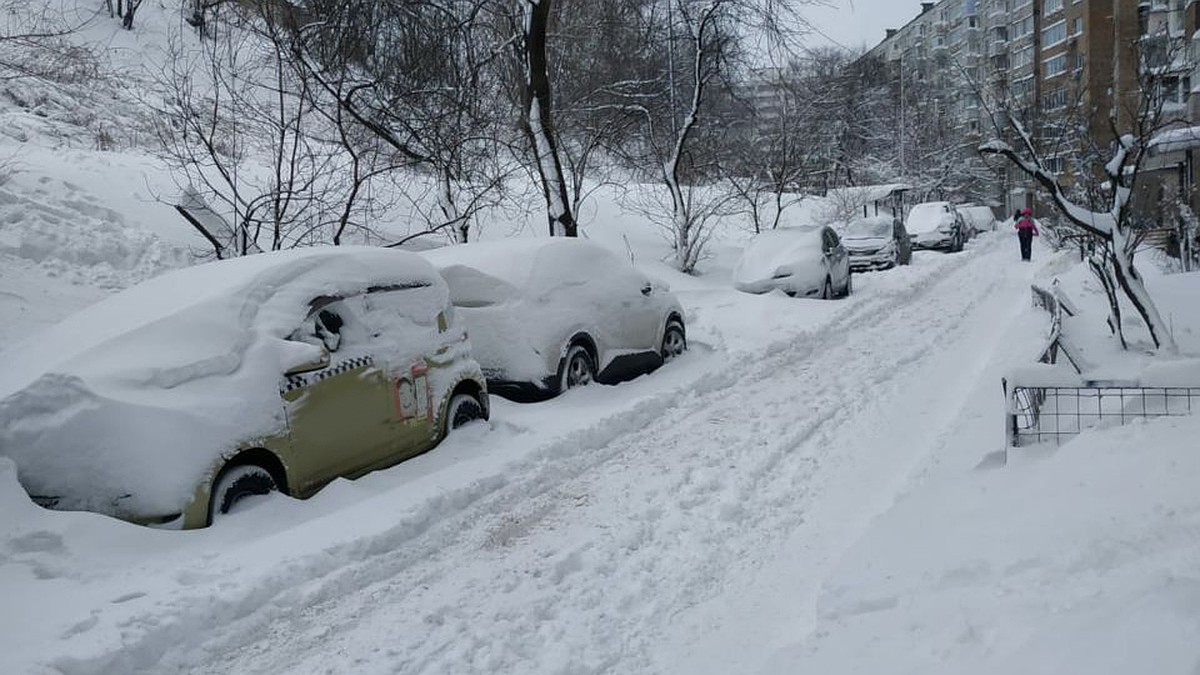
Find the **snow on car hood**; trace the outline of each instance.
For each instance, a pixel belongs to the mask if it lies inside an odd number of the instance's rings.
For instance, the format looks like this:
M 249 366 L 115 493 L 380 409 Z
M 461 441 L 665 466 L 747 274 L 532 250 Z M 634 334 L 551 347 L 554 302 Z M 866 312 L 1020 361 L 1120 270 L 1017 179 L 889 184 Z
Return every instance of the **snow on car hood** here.
M 786 228 L 768 231 L 756 235 L 747 246 L 733 272 L 734 285 L 752 285 L 772 278 L 778 275 L 795 273 L 797 267 L 806 267 L 819 264 L 823 255 L 821 229 Z
M 429 264 L 413 253 L 366 247 L 320 247 L 219 261 L 171 272 L 109 297 L 1 354 L 5 367 L 0 384 L 0 455 L 13 458 L 30 493 L 80 495 L 81 502 L 67 506 L 112 512 L 116 501 L 122 511 L 164 515 L 184 508 L 201 479 L 222 454 L 251 439 L 279 432 L 283 425 L 278 385 L 285 369 L 316 358 L 319 348 L 285 340 L 307 315 L 309 302 L 317 296 L 353 294 L 374 286 L 397 284 L 444 284 Z

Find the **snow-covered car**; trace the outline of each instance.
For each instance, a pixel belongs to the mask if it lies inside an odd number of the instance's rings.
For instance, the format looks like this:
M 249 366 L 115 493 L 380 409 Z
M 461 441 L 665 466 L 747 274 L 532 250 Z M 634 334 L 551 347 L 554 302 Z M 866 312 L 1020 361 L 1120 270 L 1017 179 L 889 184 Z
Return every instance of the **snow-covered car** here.
M 987 231 L 992 231 L 996 229 L 996 221 L 994 213 L 990 207 L 973 205 L 961 205 L 956 207 L 959 213 L 961 213 L 972 235 Z
M 454 245 L 422 253 L 441 273 L 449 285 L 451 301 L 465 321 L 476 357 L 483 368 L 491 392 L 516 400 L 538 400 L 552 397 L 567 389 L 593 382 L 616 383 L 654 370 L 664 362 L 681 354 L 687 347 L 683 311 L 675 295 L 665 285 L 650 280 L 631 264 L 597 244 L 576 238 L 542 237 Z
M 908 265 L 911 259 L 911 245 L 908 233 L 903 224 L 889 215 L 882 215 L 855 219 L 847 224 L 842 231 L 841 240 L 850 257 L 850 267 L 853 272 L 870 270 L 889 269 L 898 265 Z
M 412 253 L 369 247 L 322 247 L 217 261 L 171 272 L 115 294 L 0 355 L 6 366 L 0 386 L 0 455 L 14 459 L 20 480 L 35 502 L 55 509 L 96 511 L 141 524 L 182 528 L 204 527 L 246 497 L 276 490 L 303 499 L 337 477 L 356 477 L 431 449 L 454 427 L 489 415 L 486 386 L 442 279 L 428 262 Z
M 949 252 L 961 251 L 965 242 L 968 238 L 964 219 L 949 201 L 919 203 L 910 210 L 906 223 L 906 227 L 911 237 L 914 250 L 941 250 Z
M 755 236 L 746 247 L 733 272 L 734 287 L 741 291 L 756 294 L 779 290 L 791 296 L 819 297 L 825 299 L 849 295 L 852 290 L 852 279 L 849 256 L 836 232 L 828 225 L 812 228 L 782 228 L 763 232 Z

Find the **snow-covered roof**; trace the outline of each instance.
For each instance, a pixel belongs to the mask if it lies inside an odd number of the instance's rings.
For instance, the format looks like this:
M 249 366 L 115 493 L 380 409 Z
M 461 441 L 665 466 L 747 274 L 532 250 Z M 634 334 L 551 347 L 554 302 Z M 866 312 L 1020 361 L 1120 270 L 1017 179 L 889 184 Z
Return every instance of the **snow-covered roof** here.
M 886 184 L 837 188 L 828 190 L 826 197 L 843 201 L 852 200 L 861 203 L 868 203 L 884 199 L 895 193 L 911 190 L 912 186 L 905 183 Z
M 1148 144 L 1148 148 L 1154 153 L 1166 153 L 1200 148 L 1200 126 L 1192 126 L 1163 131 L 1152 138 Z

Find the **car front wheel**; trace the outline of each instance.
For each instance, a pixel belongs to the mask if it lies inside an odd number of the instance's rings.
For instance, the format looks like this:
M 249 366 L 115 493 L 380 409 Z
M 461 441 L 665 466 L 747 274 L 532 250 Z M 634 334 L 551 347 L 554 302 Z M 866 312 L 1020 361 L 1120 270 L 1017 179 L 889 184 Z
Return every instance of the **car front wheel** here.
M 222 515 L 230 513 L 239 503 L 251 497 L 265 495 L 279 490 L 275 479 L 269 471 L 257 465 L 244 464 L 225 468 L 216 481 L 211 498 L 210 514 L 214 520 Z
M 673 319 L 667 323 L 665 330 L 661 347 L 661 355 L 664 361 L 669 361 L 683 354 L 687 349 L 686 335 L 682 323 Z
M 581 344 L 576 343 L 570 347 L 564 360 L 561 389 L 565 390 L 590 384 L 594 381 L 596 373 L 595 362 L 589 350 Z

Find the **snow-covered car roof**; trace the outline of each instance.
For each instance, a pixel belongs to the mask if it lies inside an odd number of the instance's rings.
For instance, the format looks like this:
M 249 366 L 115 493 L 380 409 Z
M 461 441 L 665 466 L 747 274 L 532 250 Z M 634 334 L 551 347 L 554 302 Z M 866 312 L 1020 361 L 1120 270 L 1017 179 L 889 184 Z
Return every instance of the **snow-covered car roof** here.
M 615 255 L 600 245 L 582 239 L 563 237 L 531 237 L 453 245 L 421 253 L 449 280 L 452 303 L 467 306 L 493 303 L 533 289 L 543 292 L 563 284 L 572 284 L 580 275 L 581 263 L 594 261 L 598 258 L 619 263 Z
M 970 220 L 977 228 L 989 226 L 995 218 L 995 214 L 991 208 L 986 206 L 961 206 L 957 207 L 959 212 L 963 214 L 964 218 Z
M 943 224 L 947 224 L 953 221 L 953 216 L 950 212 L 951 206 L 950 202 L 944 201 L 937 202 L 927 202 L 915 205 L 910 212 L 905 225 L 910 233 L 924 233 L 933 231 Z
M 443 283 L 431 265 L 417 254 L 373 247 L 315 247 L 218 261 L 173 271 L 110 296 L 2 353 L 6 365 L 0 385 L 0 400 L 49 373 L 68 374 L 82 379 L 92 386 L 113 385 L 170 388 L 190 379 L 233 373 L 256 340 L 287 337 L 303 320 L 309 302 L 317 296 L 353 294 L 374 286 L 401 285 L 435 285 Z
M 802 260 L 818 260 L 823 254 L 823 244 L 822 233 L 826 227 L 815 227 L 811 228 L 782 228 L 766 231 L 756 235 L 746 247 L 733 273 L 734 283 L 752 283 L 772 274 L 776 268 Z

